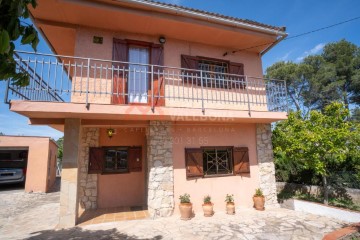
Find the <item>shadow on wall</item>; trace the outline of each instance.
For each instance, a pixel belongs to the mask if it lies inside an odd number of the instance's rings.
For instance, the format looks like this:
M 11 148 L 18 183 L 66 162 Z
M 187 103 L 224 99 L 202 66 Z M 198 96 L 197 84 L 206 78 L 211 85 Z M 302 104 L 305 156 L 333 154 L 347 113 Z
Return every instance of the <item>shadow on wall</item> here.
M 130 236 L 126 234 L 119 232 L 115 228 L 107 230 L 100 230 L 92 231 L 84 229 L 77 227 L 73 228 L 56 230 L 47 230 L 31 233 L 35 235 L 25 239 L 83 239 L 120 239 L 135 240 L 142 239 L 144 238 L 139 238 L 135 236 Z M 152 238 L 146 238 L 152 240 L 159 240 L 164 238 L 159 235 Z

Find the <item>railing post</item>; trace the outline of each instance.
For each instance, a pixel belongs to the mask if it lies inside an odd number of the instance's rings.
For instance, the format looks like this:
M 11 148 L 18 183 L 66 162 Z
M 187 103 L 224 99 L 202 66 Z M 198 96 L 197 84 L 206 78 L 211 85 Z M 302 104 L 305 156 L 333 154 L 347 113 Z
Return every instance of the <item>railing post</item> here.
M 201 94 L 202 106 L 202 110 L 203 114 L 205 113 L 204 102 L 203 87 L 203 70 L 200 70 L 200 74 L 201 90 Z
M 248 112 L 250 113 L 248 113 L 251 118 L 251 106 L 250 102 L 249 93 L 248 86 L 249 88 L 248 76 L 245 76 L 245 83 L 247 96 L 248 104 Z
M 284 86 L 285 96 L 286 100 L 285 98 L 286 105 L 286 109 L 288 115 L 289 113 L 289 109 L 288 98 L 287 89 L 286 80 L 284 80 Z
M 5 103 L 9 104 L 10 102 L 8 100 L 8 95 L 9 89 L 10 79 L 9 77 L 6 81 L 6 86 L 4 99 L 4 103 Z
M 89 103 L 88 99 L 89 89 L 89 83 L 90 67 L 90 58 L 88 58 L 87 71 L 87 76 L 86 91 L 86 107 L 89 111 Z
M 154 67 L 155 66 L 151 65 L 151 109 L 153 113 L 154 111 Z M 160 96 L 160 93 L 159 94 Z

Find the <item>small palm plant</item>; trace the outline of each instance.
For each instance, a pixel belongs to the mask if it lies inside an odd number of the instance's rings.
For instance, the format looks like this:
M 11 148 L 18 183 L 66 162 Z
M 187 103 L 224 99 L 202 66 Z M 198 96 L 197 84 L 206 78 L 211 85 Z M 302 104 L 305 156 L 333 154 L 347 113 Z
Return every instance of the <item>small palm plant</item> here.
M 204 204 L 211 204 L 211 197 L 212 196 L 208 195 L 206 196 L 205 196 L 203 200 Z
M 227 194 L 225 200 L 225 202 L 229 204 L 229 203 L 233 204 L 234 202 L 234 195 L 233 194 L 229 195 L 231 194 Z
M 190 203 L 190 195 L 186 193 L 182 195 L 180 195 L 179 199 L 181 204 L 182 203 Z
M 263 197 L 263 193 L 261 189 L 259 188 L 255 190 L 255 192 L 254 196 L 261 197 Z

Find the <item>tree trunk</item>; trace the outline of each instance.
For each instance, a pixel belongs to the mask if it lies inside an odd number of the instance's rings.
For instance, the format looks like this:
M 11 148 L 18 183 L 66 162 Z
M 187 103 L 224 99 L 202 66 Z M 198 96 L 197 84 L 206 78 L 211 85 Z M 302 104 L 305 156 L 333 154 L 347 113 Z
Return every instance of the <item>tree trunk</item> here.
M 329 191 L 328 187 L 327 178 L 326 176 L 322 176 L 324 193 L 324 202 L 322 202 L 326 205 L 328 205 L 328 199 Z

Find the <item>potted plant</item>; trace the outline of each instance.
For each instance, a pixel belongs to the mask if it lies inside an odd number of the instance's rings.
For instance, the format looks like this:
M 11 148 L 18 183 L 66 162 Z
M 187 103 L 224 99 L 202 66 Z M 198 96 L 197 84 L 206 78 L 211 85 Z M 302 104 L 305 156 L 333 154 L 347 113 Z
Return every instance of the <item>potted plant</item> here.
M 190 201 L 190 195 L 186 193 L 184 195 L 180 195 L 179 199 L 180 201 L 179 207 L 181 216 L 182 221 L 183 220 L 187 220 L 191 219 L 192 215 L 192 203 Z
M 263 211 L 264 209 L 265 199 L 263 195 L 263 193 L 260 188 L 259 188 L 255 190 L 255 193 L 253 197 L 254 207 L 257 210 Z
M 225 199 L 226 205 L 226 213 L 230 215 L 234 215 L 235 214 L 235 210 L 234 195 L 232 194 L 227 194 Z
M 211 201 L 211 197 L 208 195 L 204 197 L 203 205 L 202 205 L 205 218 L 206 217 L 210 217 L 214 214 L 213 209 L 213 203 Z

